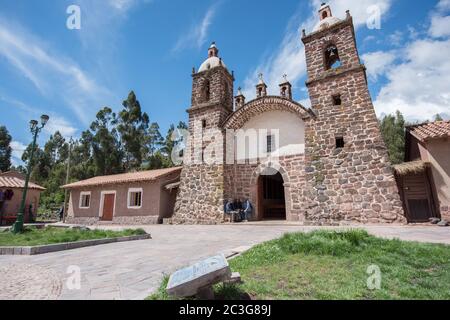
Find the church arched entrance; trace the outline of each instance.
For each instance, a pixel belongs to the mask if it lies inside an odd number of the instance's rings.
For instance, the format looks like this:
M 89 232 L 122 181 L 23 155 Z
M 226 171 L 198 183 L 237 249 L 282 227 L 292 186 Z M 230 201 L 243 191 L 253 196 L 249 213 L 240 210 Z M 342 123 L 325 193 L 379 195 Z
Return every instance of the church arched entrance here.
M 265 220 L 286 220 L 286 201 L 285 194 L 284 181 L 282 176 L 279 171 L 274 174 L 266 175 L 263 174 L 259 176 L 258 181 L 258 218 Z

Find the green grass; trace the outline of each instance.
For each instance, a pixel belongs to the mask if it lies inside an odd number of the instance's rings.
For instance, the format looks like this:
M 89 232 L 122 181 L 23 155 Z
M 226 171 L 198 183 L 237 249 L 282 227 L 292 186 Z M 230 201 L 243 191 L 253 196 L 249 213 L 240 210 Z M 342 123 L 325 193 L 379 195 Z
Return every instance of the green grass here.
M 238 299 L 248 298 L 257 299 L 417 299 L 450 299 L 450 246 L 382 239 L 371 236 L 363 230 L 352 230 L 344 232 L 317 231 L 309 233 L 286 234 L 281 238 L 258 245 L 237 258 L 230 260 L 231 270 L 240 272 L 244 284 L 232 287 L 221 285 L 214 287 L 219 298 Z M 367 286 L 367 268 L 372 265 L 377 265 L 381 272 L 381 289 L 371 290 Z M 158 292 L 153 295 L 151 299 L 166 299 L 163 284 Z
M 146 234 L 144 230 L 140 229 L 132 230 L 130 229 L 122 231 L 94 230 L 86 230 L 62 228 L 48 227 L 41 229 L 31 227 L 27 227 L 23 233 L 19 234 L 14 234 L 9 231 L 0 232 L 0 246 L 31 246 L 72 242 L 84 240 L 88 240 L 110 238 Z

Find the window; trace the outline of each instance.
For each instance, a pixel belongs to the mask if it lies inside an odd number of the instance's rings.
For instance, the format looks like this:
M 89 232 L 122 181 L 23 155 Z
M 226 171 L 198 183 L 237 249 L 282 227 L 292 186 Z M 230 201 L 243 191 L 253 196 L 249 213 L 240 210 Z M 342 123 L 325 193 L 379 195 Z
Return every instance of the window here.
M 266 147 L 267 153 L 271 153 L 271 152 L 275 151 L 275 135 L 268 135 L 267 138 L 267 149 Z
M 210 100 L 210 83 L 207 79 L 204 86 L 204 101 L 207 102 Z
M 206 119 L 203 119 L 202 122 L 202 128 L 206 128 L 207 124 Z
M 79 208 L 86 209 L 90 208 L 90 203 L 91 193 L 89 192 L 81 192 L 80 195 Z
M 325 10 L 322 14 L 322 19 L 326 19 L 328 16 L 327 12 Z
M 335 95 L 332 97 L 333 101 L 333 105 L 338 106 L 342 105 L 341 95 Z
M 344 142 L 344 138 L 342 137 L 336 137 L 336 147 L 337 149 L 342 148 L 344 148 L 345 143 Z
M 341 66 L 341 64 L 337 47 L 333 45 L 330 45 L 325 51 L 325 66 L 326 70 L 331 69 L 335 69 Z
M 128 190 L 128 206 L 126 207 L 133 209 L 138 209 L 142 207 L 142 201 L 143 189 L 141 188 L 133 188 Z

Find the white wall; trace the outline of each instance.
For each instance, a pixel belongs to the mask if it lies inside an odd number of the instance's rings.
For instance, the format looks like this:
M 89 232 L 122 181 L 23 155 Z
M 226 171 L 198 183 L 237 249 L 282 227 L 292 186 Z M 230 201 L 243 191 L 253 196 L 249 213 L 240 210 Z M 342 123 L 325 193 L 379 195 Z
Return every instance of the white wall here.
M 303 120 L 293 113 L 282 111 L 269 111 L 254 117 L 245 124 L 241 130 L 236 131 L 235 135 L 236 159 L 238 160 L 264 158 L 266 154 L 267 135 L 274 134 L 276 143 L 276 151 L 271 154 L 272 157 L 277 156 L 284 156 L 304 154 L 305 150 L 305 126 Z

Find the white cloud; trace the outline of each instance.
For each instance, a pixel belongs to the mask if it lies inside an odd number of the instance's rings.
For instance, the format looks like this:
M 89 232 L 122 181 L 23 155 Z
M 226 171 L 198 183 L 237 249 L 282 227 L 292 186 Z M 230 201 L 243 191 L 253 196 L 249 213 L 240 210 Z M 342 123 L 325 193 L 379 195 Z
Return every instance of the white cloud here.
M 109 0 L 108 3 L 109 5 L 118 10 L 124 11 L 122 10 L 125 10 L 126 11 L 136 4 L 136 0 Z
M 302 22 L 300 20 L 300 14 L 296 13 L 289 21 L 284 37 L 280 45 L 273 55 L 265 59 L 246 76 L 243 85 L 243 92 L 247 99 L 254 98 L 256 94 L 255 87 L 258 80 L 258 73 L 263 72 L 265 81 L 268 86 L 268 92 L 272 94 L 278 93 L 278 85 L 280 82 L 283 74 L 287 74 L 290 82 L 295 86 L 306 74 L 306 61 L 304 47 L 301 41 L 301 30 L 305 29 L 307 33 L 312 32 L 313 28 L 319 22 L 319 17 L 317 12 L 321 5 L 322 0 L 311 0 L 310 5 L 312 9 L 307 19 Z M 332 0 L 328 2 L 332 10 L 333 15 L 339 18 L 345 18 L 346 10 L 350 10 L 354 20 L 355 29 L 365 25 L 370 15 L 367 10 L 370 6 L 377 5 L 382 16 L 387 12 L 391 4 L 391 0 L 362 0 L 358 1 L 350 0 Z
M 403 36 L 404 38 L 403 32 L 402 32 L 398 30 L 388 36 L 389 43 L 390 42 L 392 45 L 397 46 L 401 46 L 403 43 Z
M 427 39 L 421 39 L 413 42 L 398 52 L 398 58 L 402 58 L 402 62 L 388 70 L 386 74 L 388 82 L 381 90 L 374 104 L 378 115 L 389 114 L 398 110 L 402 112 L 407 119 L 411 121 L 432 119 L 433 116 L 438 113 L 445 117 L 450 117 L 450 88 L 448 85 L 450 82 L 450 61 L 447 56 L 450 49 L 450 40 L 443 41 Z
M 442 0 L 438 2 L 437 8 L 438 10 L 443 11 L 450 10 L 450 0 Z
M 392 67 L 395 60 L 397 56 L 392 52 L 388 52 L 378 51 L 376 52 L 368 53 L 361 56 L 361 58 L 367 68 L 367 72 L 369 77 L 371 81 L 377 81 L 379 76 L 383 75 Z
M 65 105 L 69 106 L 78 119 L 85 124 L 89 122 L 92 110 L 92 106 L 98 106 L 104 103 L 100 103 L 100 99 L 105 100 L 105 97 L 111 97 L 112 93 L 108 90 L 98 85 L 94 78 L 81 69 L 77 64 L 70 59 L 58 53 L 52 48 L 41 40 L 18 25 L 2 19 L 0 23 L 0 55 L 4 56 L 10 64 L 13 67 L 31 81 L 38 90 L 42 96 L 55 101 L 62 101 Z
M 431 21 L 431 25 L 429 29 L 429 32 L 430 36 L 435 37 L 443 37 L 450 36 L 450 16 L 433 16 Z
M 205 43 L 207 39 L 209 29 L 212 23 L 218 9 L 220 2 L 214 4 L 208 9 L 203 17 L 198 24 L 193 25 L 190 29 L 179 38 L 172 50 L 172 53 L 176 53 L 183 49 L 188 48 L 201 48 Z
M 57 130 L 66 138 L 74 137 L 78 130 L 73 124 L 62 116 L 51 111 L 47 111 L 43 108 L 33 107 L 23 102 L 18 100 L 4 95 L 0 95 L 0 100 L 8 104 L 13 106 L 21 111 L 19 114 L 25 123 L 33 119 L 39 120 L 42 114 L 47 114 L 50 118 L 48 123 L 44 128 L 44 132 L 49 135 L 53 135 Z
M 21 159 L 22 157 L 23 152 L 26 150 L 27 146 L 24 144 L 18 141 L 16 141 L 12 140 L 10 145 L 12 149 L 12 164 L 15 166 L 22 164 L 23 164 Z
M 77 131 L 77 128 L 76 128 L 68 121 L 62 117 L 55 115 L 51 115 L 48 123 L 44 128 L 44 130 L 47 134 L 52 135 L 57 131 L 61 133 L 64 138 L 69 139 L 70 137 L 74 137 Z

